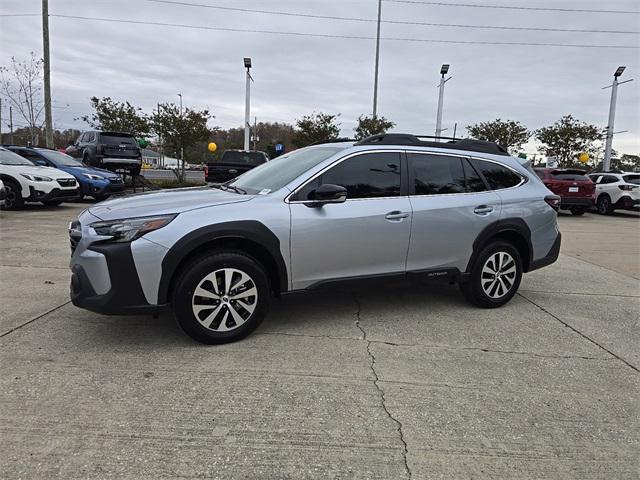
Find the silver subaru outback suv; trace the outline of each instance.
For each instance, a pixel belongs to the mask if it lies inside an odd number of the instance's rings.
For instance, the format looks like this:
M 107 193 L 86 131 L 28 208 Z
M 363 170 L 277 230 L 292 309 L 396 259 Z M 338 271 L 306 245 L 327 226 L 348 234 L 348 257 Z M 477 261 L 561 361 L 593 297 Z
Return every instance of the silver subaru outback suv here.
M 557 259 L 561 243 L 555 214 L 560 201 L 520 159 L 512 157 L 498 145 L 464 138 L 445 142 L 404 134 L 383 134 L 359 141 L 324 143 L 297 150 L 262 165 L 223 185 L 148 193 L 99 203 L 81 213 L 69 228 L 72 253 L 71 299 L 76 306 L 104 314 L 154 313 L 170 307 L 184 331 L 198 341 L 213 344 L 235 341 L 251 333 L 266 315 L 271 297 L 288 292 L 310 289 L 329 282 L 410 274 L 458 282 L 465 297 L 476 305 L 487 308 L 503 306 L 516 294 L 523 273 L 549 265 Z

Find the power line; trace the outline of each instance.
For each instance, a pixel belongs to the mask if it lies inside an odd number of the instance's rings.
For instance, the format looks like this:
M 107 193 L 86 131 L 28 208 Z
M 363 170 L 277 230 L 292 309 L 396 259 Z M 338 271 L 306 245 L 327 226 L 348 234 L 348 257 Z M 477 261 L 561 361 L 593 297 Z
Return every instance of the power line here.
M 567 12 L 588 13 L 600 13 L 623 14 L 639 14 L 640 12 L 636 11 L 612 10 L 577 9 L 561 8 L 526 7 L 522 6 L 485 5 L 477 4 L 470 4 L 428 1 L 420 0 L 383 0 L 386 2 L 410 4 L 420 4 L 437 6 L 458 7 L 483 8 L 520 10 L 537 11 Z
M 0 17 L 35 17 L 35 16 L 39 17 L 42 15 L 38 13 L 20 13 L 18 14 L 0 14 Z
M 367 36 L 345 35 L 293 32 L 272 31 L 268 30 L 248 29 L 202 26 L 186 24 L 131 20 L 67 15 L 51 14 L 52 17 L 71 19 L 133 24 L 142 25 L 163 26 L 204 30 L 249 33 L 267 34 L 289 36 L 346 39 L 369 40 L 375 40 L 375 37 Z M 533 46 L 558 47 L 595 48 L 638 49 L 640 46 L 634 45 L 573 44 L 555 43 L 477 41 L 451 40 L 428 39 L 393 37 L 381 37 L 381 40 L 426 43 L 460 44 L 483 45 Z
M 605 30 L 583 29 L 574 29 L 534 27 L 495 26 L 483 25 L 461 24 L 434 23 L 415 21 L 381 20 L 381 23 L 401 25 L 408 25 L 440 27 L 480 29 L 504 30 L 527 31 L 561 32 L 582 33 L 634 34 L 639 34 L 640 32 L 636 31 Z M 149 2 L 162 4 L 204 8 L 228 11 L 234 11 L 248 13 L 254 13 L 284 16 L 334 20 L 347 21 L 353 21 L 371 23 L 376 23 L 378 19 L 372 19 L 357 17 L 348 17 L 328 15 L 310 14 L 279 11 L 233 7 L 220 6 L 171 0 L 142 0 Z

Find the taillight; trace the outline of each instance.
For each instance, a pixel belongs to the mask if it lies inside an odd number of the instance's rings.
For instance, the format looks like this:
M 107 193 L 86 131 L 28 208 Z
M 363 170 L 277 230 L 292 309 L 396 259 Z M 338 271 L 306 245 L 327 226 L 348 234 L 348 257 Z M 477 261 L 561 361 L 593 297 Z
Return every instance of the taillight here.
M 633 185 L 628 185 L 624 184 L 626 185 L 619 185 L 618 188 L 624 191 L 629 191 L 633 190 L 639 186 Z
M 556 211 L 558 211 L 560 207 L 561 201 L 561 200 L 560 196 L 554 195 L 548 195 L 544 197 L 545 202 L 552 208 Z
M 204 174 L 206 178 L 208 175 L 208 167 L 206 164 L 204 167 Z

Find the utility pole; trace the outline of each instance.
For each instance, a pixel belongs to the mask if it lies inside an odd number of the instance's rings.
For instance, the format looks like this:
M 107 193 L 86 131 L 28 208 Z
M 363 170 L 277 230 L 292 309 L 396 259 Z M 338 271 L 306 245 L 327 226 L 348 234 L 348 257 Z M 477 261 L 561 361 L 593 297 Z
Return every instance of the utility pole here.
M 9 107 L 9 115 L 10 135 L 10 139 L 9 143 L 12 145 L 14 144 L 13 131 L 12 109 L 12 108 L 11 104 Z
M 245 107 L 245 122 L 244 129 L 245 127 L 244 140 L 244 150 L 248 151 L 250 147 L 250 82 L 253 80 L 250 74 L 250 70 L 252 65 L 251 58 L 245 57 L 244 60 L 244 65 L 246 69 L 246 84 Z
M 449 68 L 449 64 L 443 64 L 440 71 L 441 77 L 439 85 L 439 97 L 437 109 L 437 116 L 436 123 L 435 136 L 437 137 L 441 136 L 442 130 L 442 112 L 443 108 L 444 88 L 446 82 L 453 77 L 445 78 L 445 76 L 448 72 Z
M 185 161 L 184 160 L 184 139 L 181 133 L 180 146 L 180 150 L 181 170 L 181 180 L 184 180 Z M 180 114 L 181 128 L 181 132 L 183 131 L 183 109 L 182 94 L 178 93 L 180 100 Z
M 50 62 L 49 39 L 49 23 L 48 0 L 42 0 L 42 20 L 43 42 L 44 76 L 44 89 L 45 111 L 45 122 L 46 144 L 47 148 L 54 148 L 53 134 L 51 96 L 50 79 Z
M 253 140 L 253 150 L 255 151 L 257 147 L 257 117 L 254 117 L 254 121 Z
M 618 82 L 618 79 L 626 68 L 625 66 L 619 66 L 614 73 L 614 79 L 612 84 L 603 88 L 603 89 L 612 88 L 609 113 L 608 124 L 606 130 L 605 153 L 603 164 L 603 171 L 607 172 L 610 171 L 612 143 L 614 132 L 615 111 L 616 107 L 618 85 L 630 82 L 632 79 L 622 82 Z
M 158 167 L 163 167 L 164 165 L 163 150 L 163 144 L 162 133 L 158 131 L 159 149 L 159 163 Z M 158 118 L 160 115 L 160 103 L 158 103 L 157 106 L 157 112 Z
M 378 5 L 377 29 L 376 42 L 375 70 L 374 81 L 373 108 L 372 115 L 374 119 L 377 117 L 377 104 L 378 86 L 379 64 L 380 33 L 381 21 L 381 16 L 382 0 L 379 0 Z
M 0 98 L 0 144 L 4 143 L 2 141 L 2 98 Z

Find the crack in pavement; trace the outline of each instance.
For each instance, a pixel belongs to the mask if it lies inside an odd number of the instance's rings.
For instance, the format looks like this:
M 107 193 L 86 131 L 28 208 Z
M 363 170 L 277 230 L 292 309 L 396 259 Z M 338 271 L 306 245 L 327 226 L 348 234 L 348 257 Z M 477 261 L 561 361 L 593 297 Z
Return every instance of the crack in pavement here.
M 552 313 L 525 296 L 521 293 L 518 292 L 517 295 L 529 302 L 562 324 L 566 327 L 570 329 L 601 349 L 605 351 L 631 368 L 638 373 L 640 373 L 640 369 L 605 347 L 597 342 L 568 323 L 564 321 L 557 316 Z
M 0 338 L 4 337 L 30 324 L 63 307 L 71 303 L 71 301 L 68 301 L 51 309 L 41 314 L 40 314 L 26 322 L 15 327 L 1 334 L 0 333 Z
M 374 377 L 373 383 L 379 393 L 382 407 L 387 415 L 396 425 L 398 434 L 403 447 L 402 452 L 404 464 L 405 472 L 410 480 L 412 477 L 412 473 L 407 461 L 408 449 L 407 443 L 404 438 L 403 431 L 403 426 L 401 422 L 391 414 L 387 407 L 386 402 L 385 393 L 379 384 L 380 380 L 375 369 L 376 360 L 371 350 L 371 341 L 367 339 L 367 335 L 366 332 L 360 323 L 361 303 L 354 294 L 353 297 L 357 307 L 355 325 L 362 333 L 362 340 L 366 342 L 366 348 L 370 361 L 370 369 Z

